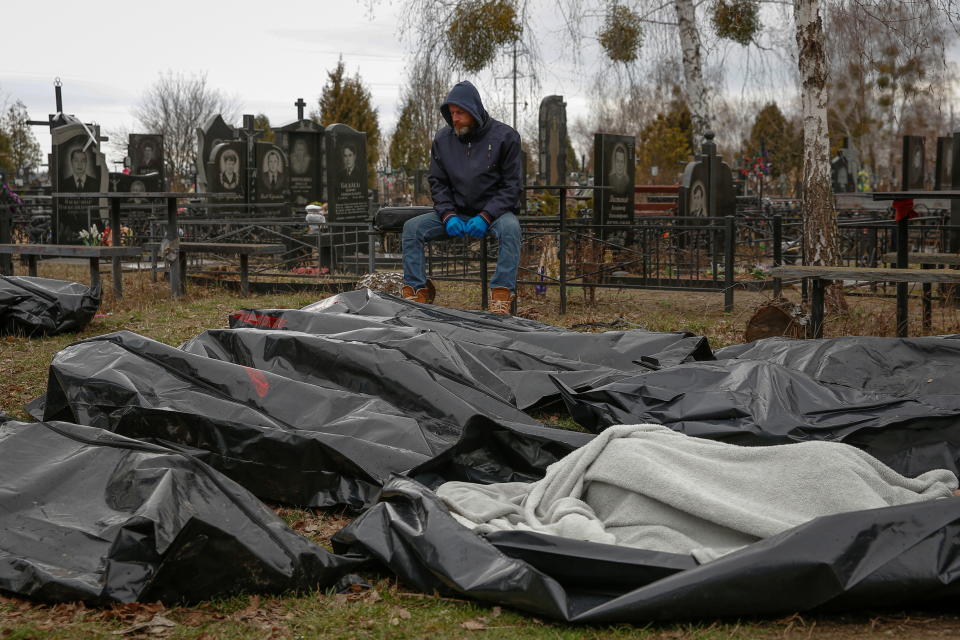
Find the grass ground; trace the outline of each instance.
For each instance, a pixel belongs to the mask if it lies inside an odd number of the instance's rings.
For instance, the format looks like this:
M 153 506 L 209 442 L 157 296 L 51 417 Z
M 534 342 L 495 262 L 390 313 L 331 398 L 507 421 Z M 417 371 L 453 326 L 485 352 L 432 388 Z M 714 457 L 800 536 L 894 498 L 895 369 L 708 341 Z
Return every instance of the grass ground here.
M 157 604 L 131 604 L 101 610 L 75 603 L 50 606 L 0 594 L 0 639 L 78 638 L 178 638 L 200 640 L 236 638 L 529 638 L 533 639 L 600 638 L 726 639 L 739 638 L 927 638 L 960 636 L 960 616 L 907 612 L 842 616 L 791 616 L 776 620 L 708 621 L 640 627 L 626 625 L 581 627 L 554 623 L 504 609 L 487 607 L 459 599 L 414 593 L 386 574 L 372 570 L 362 574 L 373 586 L 370 590 L 348 594 L 319 592 L 270 597 L 249 596 L 202 603 L 196 606 L 167 608 Z M 0 336 L 0 410 L 26 420 L 22 407 L 45 390 L 47 366 L 55 353 L 74 341 L 118 330 L 130 330 L 174 346 L 208 328 L 225 328 L 229 314 L 239 308 L 296 308 L 312 302 L 324 294 L 301 293 L 258 295 L 245 300 L 232 291 L 216 288 L 191 287 L 185 300 L 170 301 L 166 283 L 151 283 L 146 273 L 124 274 L 125 298 L 116 301 L 109 291 L 109 275 L 105 281 L 106 294 L 98 316 L 79 334 L 33 339 Z M 766 293 L 736 292 L 734 312 L 724 313 L 722 295 L 714 293 L 598 290 L 595 303 L 587 304 L 581 290 L 571 290 L 567 315 L 559 315 L 557 293 L 521 300 L 518 314 L 560 326 L 609 322 L 619 318 L 651 330 L 686 330 L 708 337 L 714 348 L 742 342 L 744 326 L 755 308 L 770 297 Z M 828 318 L 826 335 L 894 335 L 894 300 L 851 297 L 849 314 Z M 330 536 L 351 519 L 340 510 L 306 510 L 277 507 L 278 513 L 297 531 L 329 549 Z M 479 309 L 479 289 L 469 286 L 443 285 L 437 303 L 467 309 Z M 960 311 L 951 305 L 934 309 L 933 334 L 960 333 Z M 86 281 L 86 267 L 43 263 L 40 276 Z M 911 300 L 913 336 L 919 332 L 919 302 Z M 545 414 L 539 418 L 562 422 L 565 416 Z M 798 292 L 787 290 L 787 295 L 797 302 Z

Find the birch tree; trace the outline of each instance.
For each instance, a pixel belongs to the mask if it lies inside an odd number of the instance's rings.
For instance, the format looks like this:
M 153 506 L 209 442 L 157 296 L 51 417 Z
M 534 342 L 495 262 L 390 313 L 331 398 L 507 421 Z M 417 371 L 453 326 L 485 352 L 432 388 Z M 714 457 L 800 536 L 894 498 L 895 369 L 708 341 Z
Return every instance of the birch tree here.
M 822 16 L 820 10 L 820 0 L 794 0 L 794 12 L 801 90 L 803 143 L 802 195 L 803 241 L 806 263 L 813 265 L 835 266 L 839 264 L 838 226 L 831 183 L 829 154 L 830 146 L 827 122 L 828 82 Z M 827 292 L 827 301 L 830 308 L 837 311 L 845 306 L 841 283 L 834 283 Z
M 706 87 L 703 76 L 700 33 L 697 27 L 694 0 L 675 0 L 674 4 L 677 20 L 678 38 L 682 57 L 685 87 L 689 109 L 691 114 L 695 144 L 702 140 L 704 132 L 710 127 L 709 105 Z

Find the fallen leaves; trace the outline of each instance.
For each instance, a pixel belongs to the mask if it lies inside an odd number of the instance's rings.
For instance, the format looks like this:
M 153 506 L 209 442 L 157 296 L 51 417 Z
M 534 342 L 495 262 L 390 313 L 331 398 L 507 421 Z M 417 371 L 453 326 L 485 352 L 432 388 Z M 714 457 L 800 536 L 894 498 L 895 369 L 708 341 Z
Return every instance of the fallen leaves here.
M 495 605 L 491 610 L 489 615 L 475 618 L 462 622 L 460 626 L 465 629 L 471 631 L 481 631 L 493 628 L 504 628 L 502 627 L 492 627 L 488 625 L 490 620 L 497 618 L 501 615 L 502 611 L 501 607 Z
M 356 591 L 335 594 L 333 597 L 335 603 L 339 605 L 362 602 L 371 604 L 381 601 L 382 597 L 376 589 L 371 589 L 362 592 Z
M 157 614 L 148 621 L 142 622 L 120 630 L 113 632 L 113 635 L 127 635 L 142 632 L 152 635 L 163 635 L 169 632 L 172 628 L 177 626 L 177 623 L 159 614 Z
M 407 620 L 412 617 L 410 612 L 406 609 L 399 607 L 394 607 L 390 612 L 390 616 L 389 621 L 391 625 L 396 626 L 400 624 L 401 620 Z

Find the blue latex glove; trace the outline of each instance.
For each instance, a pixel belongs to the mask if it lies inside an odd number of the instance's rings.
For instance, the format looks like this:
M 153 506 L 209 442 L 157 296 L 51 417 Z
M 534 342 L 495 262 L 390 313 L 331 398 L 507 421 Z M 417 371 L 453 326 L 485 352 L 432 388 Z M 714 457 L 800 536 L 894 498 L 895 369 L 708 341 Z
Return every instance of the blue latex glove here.
M 459 216 L 454 215 L 448 219 L 445 225 L 446 233 L 452 237 L 461 237 L 467 232 L 467 226 Z
M 482 238 L 486 235 L 489 225 L 483 217 L 478 215 L 470 219 L 465 226 L 465 230 L 466 234 L 474 238 Z

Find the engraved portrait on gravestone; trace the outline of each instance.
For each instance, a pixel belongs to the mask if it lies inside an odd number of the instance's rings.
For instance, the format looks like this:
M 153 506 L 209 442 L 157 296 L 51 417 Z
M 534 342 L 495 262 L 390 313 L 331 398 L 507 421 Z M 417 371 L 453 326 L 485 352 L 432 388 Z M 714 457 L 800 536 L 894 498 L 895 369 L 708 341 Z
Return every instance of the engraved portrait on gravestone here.
M 356 164 L 356 150 L 353 144 L 347 143 L 341 147 L 342 170 L 341 177 L 341 182 L 347 182 L 354 181 L 359 179 L 359 174 Z
M 227 149 L 221 156 L 219 168 L 219 181 L 222 188 L 227 191 L 239 189 L 240 184 L 240 178 L 238 170 L 239 158 L 236 152 L 231 149 Z
M 133 180 L 130 185 L 129 190 L 131 194 L 145 193 L 147 191 L 145 183 L 140 180 Z M 143 203 L 147 201 L 146 198 L 133 196 L 129 200 L 130 203 Z
M 264 156 L 264 165 L 261 172 L 261 181 L 264 191 L 270 193 L 276 193 L 283 190 L 284 172 L 283 160 L 279 152 L 275 150 L 269 150 Z
M 135 173 L 139 175 L 157 172 L 160 172 L 160 159 L 158 155 L 153 141 L 147 140 L 142 143 L 140 150 L 140 166 L 136 167 Z
M 702 181 L 696 179 L 691 186 L 690 191 L 690 215 L 697 217 L 705 217 L 709 215 L 707 207 L 706 187 Z
M 97 192 L 99 187 L 99 180 L 89 173 L 88 168 L 93 164 L 91 160 L 92 152 L 86 151 L 80 146 L 74 146 L 66 156 L 61 173 L 64 177 L 60 182 L 60 192 Z
M 613 194 L 617 196 L 624 196 L 628 194 L 631 184 L 631 177 L 628 172 L 627 151 L 625 145 L 617 143 L 614 147 L 611 158 L 611 169 L 608 178 L 608 184 L 611 186 Z
M 307 143 L 303 138 L 298 138 L 294 140 L 292 149 L 290 153 L 290 164 L 291 172 L 296 175 L 305 175 L 309 171 L 311 159 Z

